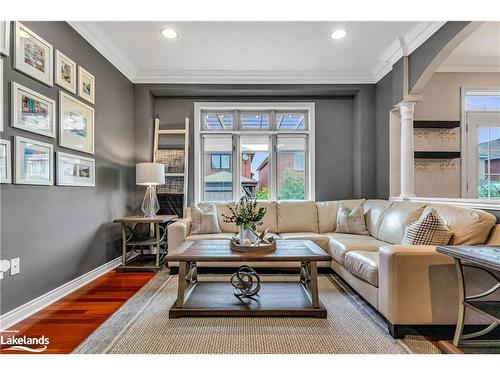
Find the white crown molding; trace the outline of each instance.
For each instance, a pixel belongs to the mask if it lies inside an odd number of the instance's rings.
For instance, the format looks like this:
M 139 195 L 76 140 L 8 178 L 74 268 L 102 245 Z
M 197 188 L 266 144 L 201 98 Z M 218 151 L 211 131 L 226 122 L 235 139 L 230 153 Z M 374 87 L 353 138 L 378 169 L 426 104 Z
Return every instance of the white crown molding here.
M 382 53 L 378 59 L 377 63 L 372 70 L 374 81 L 377 82 L 392 70 L 392 66 L 401 58 L 410 54 L 414 51 L 447 22 L 440 21 L 434 21 L 432 22 L 420 22 L 413 28 L 403 36 L 398 38 L 389 45 Z
M 330 70 L 326 71 L 293 70 L 219 70 L 215 71 L 207 70 L 138 70 L 132 62 L 126 58 L 106 35 L 100 30 L 98 26 L 90 22 L 68 21 L 68 24 L 72 27 L 124 75 L 133 83 L 205 83 L 216 84 L 220 83 L 281 84 L 363 84 L 376 83 L 392 69 L 393 64 L 402 57 L 410 54 L 423 43 L 446 22 L 420 22 L 404 36 L 398 38 L 387 47 L 380 56 L 377 63 L 371 71 Z
M 439 72 L 500 72 L 500 56 L 449 56 L 445 61 L 436 71 Z
M 26 303 L 0 316 L 0 331 L 3 331 L 37 312 L 87 284 L 106 273 L 112 270 L 121 264 L 121 257 L 120 257 L 102 265 L 95 269 L 68 282 L 49 292 Z
M 361 71 L 337 70 L 326 71 L 320 70 L 214 70 L 143 70 L 138 72 L 134 79 L 134 83 L 178 83 L 225 84 L 361 84 L 374 83 L 373 77 L 369 72 Z
M 74 29 L 102 55 L 124 75 L 132 82 L 134 83 L 134 79 L 137 69 L 132 62 L 127 59 L 114 45 L 97 26 L 90 22 L 70 21 L 66 22 Z

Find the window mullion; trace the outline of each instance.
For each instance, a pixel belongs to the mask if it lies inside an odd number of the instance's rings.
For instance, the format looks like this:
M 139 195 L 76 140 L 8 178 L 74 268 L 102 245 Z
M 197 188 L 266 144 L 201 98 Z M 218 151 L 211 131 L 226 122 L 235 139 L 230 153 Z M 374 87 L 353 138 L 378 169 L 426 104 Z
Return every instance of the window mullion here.
M 232 147 L 233 152 L 232 155 L 233 169 L 232 167 L 233 175 L 233 200 L 238 201 L 241 196 L 241 151 L 240 153 L 241 147 L 241 139 L 239 135 L 233 134 L 232 139 L 233 146 Z
M 277 185 L 276 172 L 276 168 L 277 154 L 276 156 L 277 148 L 276 144 L 277 134 L 273 134 L 269 136 L 269 175 L 268 179 L 269 187 L 269 200 L 277 200 Z

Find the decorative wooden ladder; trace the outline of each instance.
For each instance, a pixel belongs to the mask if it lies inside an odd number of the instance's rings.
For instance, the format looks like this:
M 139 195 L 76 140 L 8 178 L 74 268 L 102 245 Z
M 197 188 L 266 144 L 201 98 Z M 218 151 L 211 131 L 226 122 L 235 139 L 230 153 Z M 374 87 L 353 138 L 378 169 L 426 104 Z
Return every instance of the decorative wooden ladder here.
M 153 161 L 166 164 L 166 190 L 169 190 L 169 180 L 182 178 L 183 184 L 183 209 L 187 208 L 188 180 L 189 138 L 189 118 L 186 116 L 184 123 L 184 129 L 160 129 L 160 119 L 159 115 L 156 115 L 154 129 Z M 172 165 L 165 163 L 165 158 L 169 161 L 179 161 L 180 154 L 175 155 L 179 150 L 179 148 L 174 147 L 170 149 L 163 147 L 160 148 L 160 137 L 177 136 L 184 135 L 184 143 L 183 160 L 180 160 L 180 164 L 183 165 L 182 172 L 179 169 L 179 163 L 175 164 L 174 171 L 170 172 L 169 169 L 172 169 Z M 161 187 L 157 191 L 158 194 L 162 194 Z M 160 152 L 164 153 L 163 158 L 161 157 Z

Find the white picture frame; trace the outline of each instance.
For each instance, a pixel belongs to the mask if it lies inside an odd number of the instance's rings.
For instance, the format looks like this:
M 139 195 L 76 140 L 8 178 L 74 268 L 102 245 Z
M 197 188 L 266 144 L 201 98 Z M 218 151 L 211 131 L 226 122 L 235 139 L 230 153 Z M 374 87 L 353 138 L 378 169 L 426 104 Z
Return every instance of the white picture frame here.
M 90 103 L 95 105 L 95 77 L 90 73 L 86 70 L 80 66 L 78 66 L 78 96 Z
M 4 89 L 3 80 L 4 82 L 3 75 L 4 77 L 3 70 L 3 59 L 0 58 L 0 132 L 3 132 L 4 128 L 3 129 L 4 119 L 4 92 L 3 94 Z
M 60 51 L 56 49 L 55 58 L 55 84 L 61 87 L 74 94 L 76 94 L 77 88 L 77 64 Z
M 10 21 L 0 21 L 0 54 L 6 56 L 8 56 L 10 51 Z
M 15 184 L 32 185 L 53 185 L 54 177 L 54 160 L 53 145 L 43 142 L 18 136 L 15 136 Z
M 12 183 L 11 168 L 12 164 L 11 159 L 11 144 L 10 140 L 0 139 L 0 184 L 8 184 Z
M 11 87 L 11 127 L 50 137 L 55 139 L 56 133 L 56 101 L 38 93 L 13 81 Z
M 28 28 L 19 22 L 15 22 L 15 45 L 14 68 L 27 75 L 51 87 L 53 86 L 54 61 L 53 46 Z
M 63 91 L 59 91 L 59 146 L 91 154 L 94 154 L 94 108 L 84 103 Z
M 59 186 L 72 186 L 91 187 L 95 187 L 95 159 L 62 152 L 56 152 L 56 184 Z

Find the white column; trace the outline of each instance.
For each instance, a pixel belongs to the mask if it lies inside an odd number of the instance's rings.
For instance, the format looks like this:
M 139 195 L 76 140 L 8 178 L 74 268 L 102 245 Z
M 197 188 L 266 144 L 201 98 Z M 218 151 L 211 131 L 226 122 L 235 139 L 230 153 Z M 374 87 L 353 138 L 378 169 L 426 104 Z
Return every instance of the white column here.
M 414 185 L 414 154 L 413 119 L 415 102 L 403 102 L 399 104 L 401 119 L 401 147 L 400 158 L 401 156 L 400 175 L 401 180 L 400 189 L 400 198 L 405 199 L 415 196 Z

